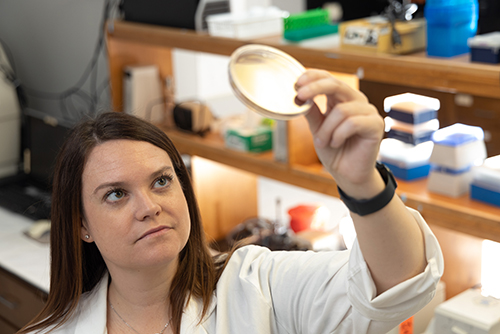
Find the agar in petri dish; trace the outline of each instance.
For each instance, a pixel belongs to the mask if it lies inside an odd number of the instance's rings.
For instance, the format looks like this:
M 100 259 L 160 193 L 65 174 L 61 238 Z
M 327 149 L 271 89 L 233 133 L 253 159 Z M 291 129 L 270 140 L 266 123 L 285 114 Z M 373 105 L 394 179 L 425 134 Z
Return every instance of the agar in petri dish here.
M 250 109 L 266 117 L 281 120 L 288 120 L 305 114 L 311 107 L 313 101 L 307 101 L 300 105 L 296 103 L 296 95 L 295 84 L 300 75 L 306 70 L 297 60 L 280 50 L 265 45 L 251 44 L 238 48 L 231 56 L 229 66 L 229 77 L 231 85 L 237 97 Z

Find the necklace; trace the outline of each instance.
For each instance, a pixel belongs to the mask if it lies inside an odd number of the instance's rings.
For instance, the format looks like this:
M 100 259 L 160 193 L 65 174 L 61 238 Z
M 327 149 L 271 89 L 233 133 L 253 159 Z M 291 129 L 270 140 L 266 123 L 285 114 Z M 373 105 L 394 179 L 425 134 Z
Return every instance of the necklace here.
M 111 308 L 114 312 L 122 321 L 125 325 L 135 332 L 135 333 L 140 334 L 137 330 L 136 330 L 121 317 L 117 311 L 116 311 L 111 302 L 109 302 Z M 159 332 L 156 334 L 163 334 L 166 329 L 169 325 L 172 319 L 172 316 L 165 325 L 163 329 Z

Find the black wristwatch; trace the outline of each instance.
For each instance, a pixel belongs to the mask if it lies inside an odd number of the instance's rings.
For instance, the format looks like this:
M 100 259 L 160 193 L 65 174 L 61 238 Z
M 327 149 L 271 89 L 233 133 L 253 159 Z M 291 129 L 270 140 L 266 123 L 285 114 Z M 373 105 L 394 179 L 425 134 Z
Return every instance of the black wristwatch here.
M 386 185 L 384 190 L 373 198 L 361 200 L 355 200 L 347 195 L 338 187 L 340 198 L 352 213 L 364 216 L 378 211 L 385 207 L 392 199 L 395 193 L 395 189 L 397 188 L 397 184 L 392 173 L 384 164 L 377 162 L 376 164 L 376 168 L 382 177 Z

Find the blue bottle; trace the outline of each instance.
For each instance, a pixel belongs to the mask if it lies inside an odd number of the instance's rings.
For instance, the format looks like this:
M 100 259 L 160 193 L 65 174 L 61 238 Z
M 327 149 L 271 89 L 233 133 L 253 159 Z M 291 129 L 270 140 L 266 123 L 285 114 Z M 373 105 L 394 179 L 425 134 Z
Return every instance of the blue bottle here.
M 467 42 L 468 38 L 475 36 L 477 31 L 478 11 L 478 0 L 427 0 L 424 9 L 424 13 L 427 23 L 427 53 L 429 56 L 450 57 L 470 52 Z

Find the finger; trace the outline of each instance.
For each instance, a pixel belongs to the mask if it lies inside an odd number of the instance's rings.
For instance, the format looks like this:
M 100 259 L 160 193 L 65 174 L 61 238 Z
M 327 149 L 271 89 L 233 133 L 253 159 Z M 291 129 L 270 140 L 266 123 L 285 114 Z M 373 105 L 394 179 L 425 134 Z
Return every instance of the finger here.
M 345 83 L 333 77 L 328 77 L 313 81 L 301 87 L 297 90 L 297 96 L 302 100 L 307 100 L 312 98 L 317 95 L 324 94 L 338 102 L 344 102 L 357 100 L 366 102 L 367 100 L 366 96 L 358 90 L 355 89 L 349 86 Z
M 314 103 L 313 104 L 309 110 L 305 115 L 307 121 L 309 125 L 310 131 L 313 135 L 317 132 L 323 122 L 325 118 L 325 117 L 321 112 L 318 106 Z
M 366 140 L 373 140 L 374 145 L 378 145 L 383 136 L 383 121 L 376 117 L 361 115 L 357 115 L 352 117 L 347 118 L 337 126 L 335 132 L 332 133 L 332 139 L 329 144 L 333 148 L 338 148 L 344 145 L 347 140 L 355 136 L 359 136 Z
M 320 147 L 326 146 L 332 139 L 333 134 L 336 130 L 338 126 L 348 118 L 358 115 L 370 115 L 376 113 L 378 114 L 371 105 L 364 104 L 357 101 L 352 101 L 350 102 L 338 104 L 331 112 L 327 114 L 323 122 L 316 132 L 312 133 L 319 148 Z
M 300 99 L 305 101 L 310 99 L 319 94 L 326 94 L 330 99 L 334 99 L 335 102 L 345 102 L 353 100 L 358 100 L 366 102 L 367 100 L 366 96 L 358 90 L 351 87 L 342 81 L 338 80 L 327 72 L 321 71 L 308 71 L 302 75 L 296 83 L 297 95 Z
M 297 79 L 296 86 L 297 89 L 313 81 L 323 78 L 332 77 L 332 75 L 328 72 L 324 70 L 314 69 L 310 69 L 305 72 Z

